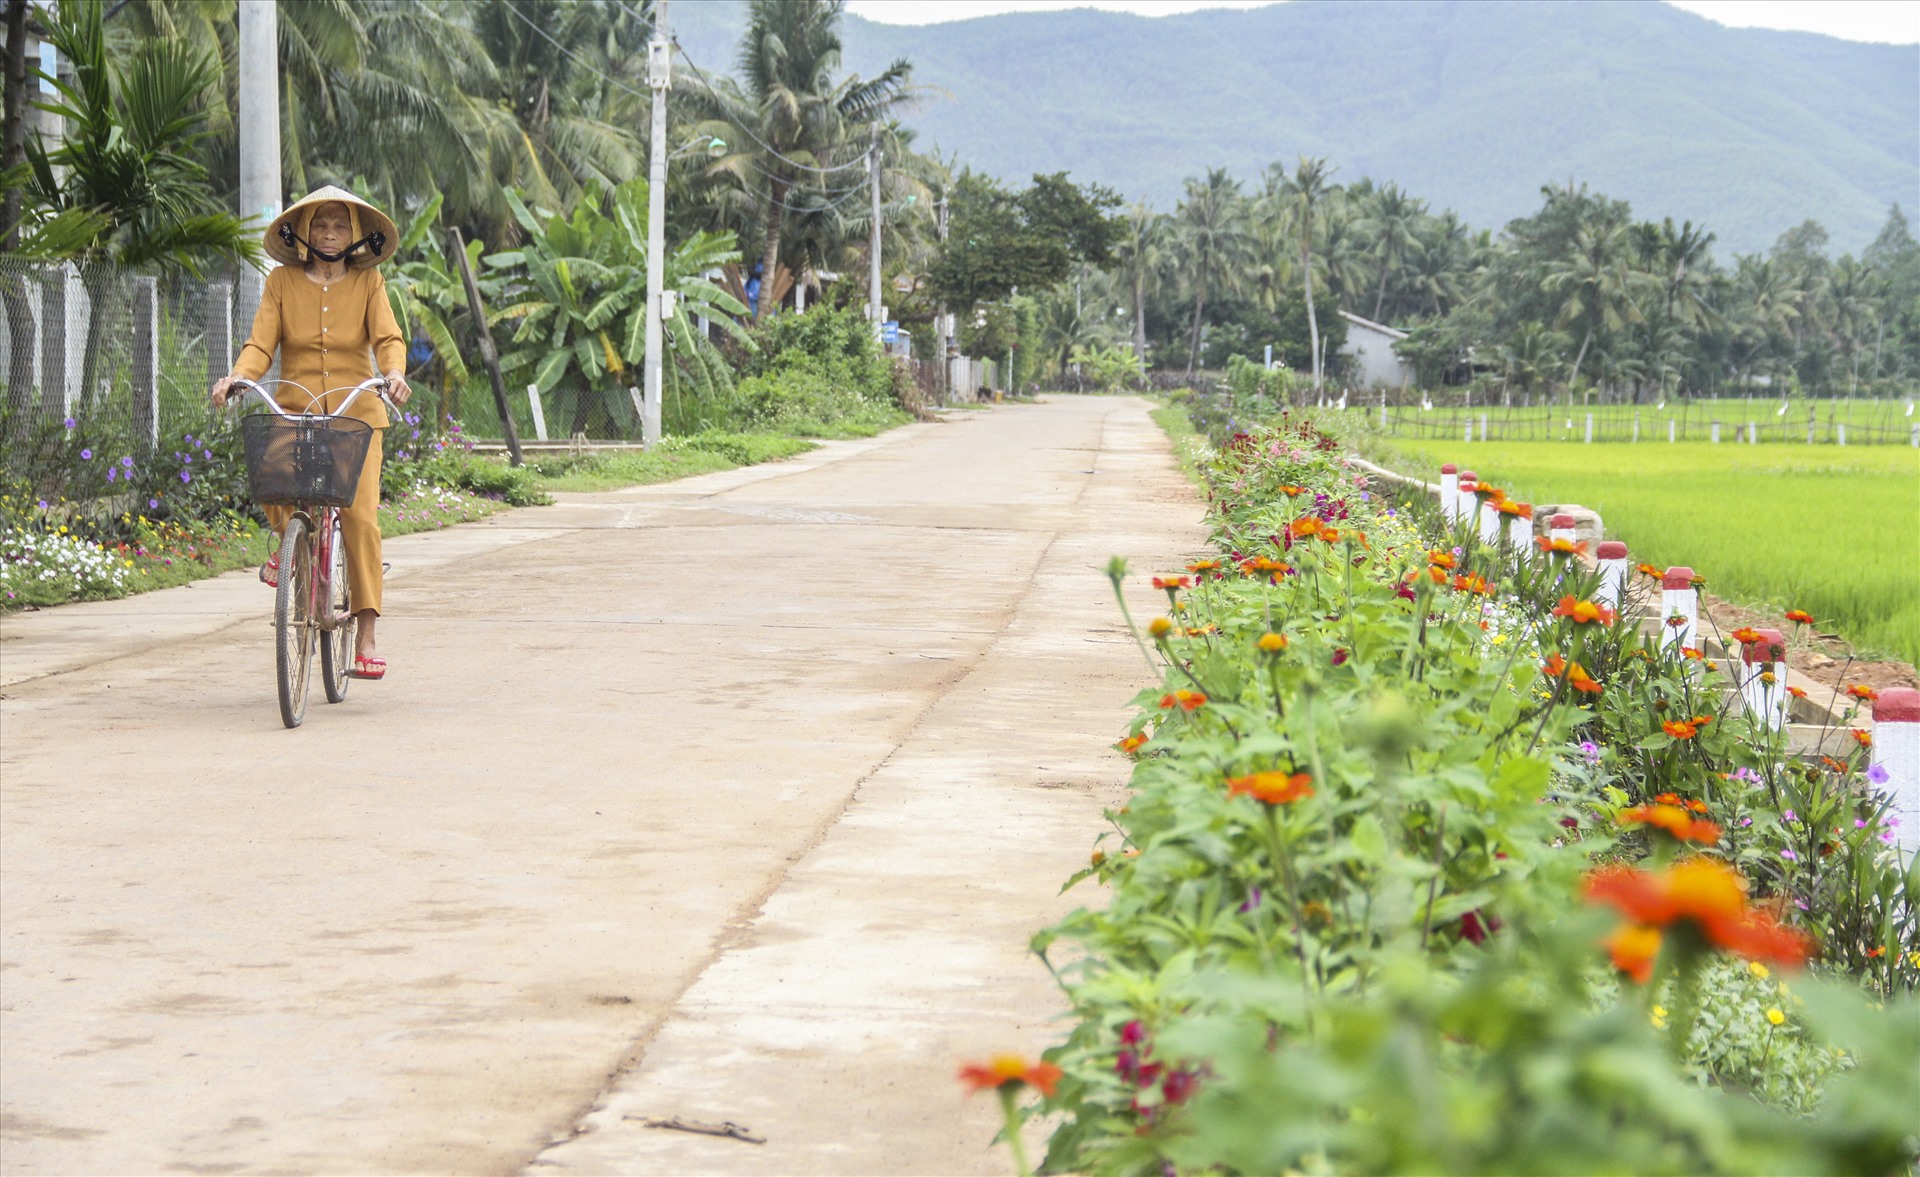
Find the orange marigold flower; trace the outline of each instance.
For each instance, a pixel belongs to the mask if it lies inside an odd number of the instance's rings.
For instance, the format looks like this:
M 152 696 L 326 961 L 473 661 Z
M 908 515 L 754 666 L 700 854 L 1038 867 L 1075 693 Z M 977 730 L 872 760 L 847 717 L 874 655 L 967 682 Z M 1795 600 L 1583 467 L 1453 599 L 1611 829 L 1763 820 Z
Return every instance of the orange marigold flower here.
M 1589 624 L 1596 621 L 1603 625 L 1611 625 L 1615 617 L 1614 611 L 1606 605 L 1589 600 L 1577 600 L 1571 594 L 1563 597 L 1557 606 L 1551 611 L 1552 615 L 1569 618 L 1576 624 Z
M 1242 568 L 1252 573 L 1267 574 L 1283 574 L 1291 571 L 1290 566 L 1281 561 L 1265 557 L 1255 557 L 1242 564 Z
M 1662 726 L 1663 730 L 1670 736 L 1678 740 L 1692 739 L 1697 733 L 1697 724 L 1685 721 L 1663 721 Z
M 1871 733 L 1862 729 L 1850 729 L 1850 734 L 1862 748 L 1872 748 L 1873 741 Z
M 1807 697 L 1807 693 L 1804 689 L 1794 686 L 1787 686 L 1787 693 L 1795 698 L 1803 699 Z
M 1338 542 L 1341 537 L 1341 530 L 1323 525 L 1316 533 L 1317 537 L 1323 541 L 1330 544 Z
M 1808 625 L 1813 623 L 1814 619 L 1810 613 L 1802 610 L 1790 610 L 1785 613 L 1785 619 L 1801 625 Z
M 1878 699 L 1878 693 L 1872 688 L 1863 684 L 1852 684 L 1847 687 L 1846 692 L 1851 697 L 1864 701 L 1873 701 Z
M 1160 709 L 1171 709 L 1177 706 L 1183 710 L 1191 712 L 1206 704 L 1208 700 L 1204 694 L 1196 691 L 1181 689 L 1162 696 L 1159 703 Z
M 1443 585 L 1448 581 L 1447 569 L 1440 565 L 1429 565 L 1428 574 L 1431 580 L 1437 585 Z
M 1640 984 L 1646 984 L 1649 980 L 1662 943 L 1662 933 L 1656 928 L 1634 925 L 1624 925 L 1611 935 L 1604 943 L 1616 968 Z
M 1601 693 L 1603 689 L 1600 683 L 1592 678 L 1580 663 L 1574 662 L 1568 673 L 1568 684 L 1577 691 L 1588 693 Z
M 1457 563 L 1455 558 L 1450 552 L 1438 549 L 1428 550 L 1427 557 L 1429 564 L 1447 569 L 1454 569 Z
M 1045 1096 L 1050 1097 L 1063 1073 L 1060 1068 L 1050 1063 L 1029 1063 L 1019 1055 L 1000 1055 L 985 1063 L 966 1063 L 959 1068 L 958 1077 L 972 1091 L 995 1090 L 1024 1084 L 1034 1086 Z
M 1664 574 L 1661 570 L 1647 563 L 1640 563 L 1636 565 L 1636 570 L 1642 574 L 1652 578 L 1658 579 L 1662 578 Z
M 1703 651 L 1696 648 L 1682 646 L 1681 651 L 1683 657 L 1689 660 L 1703 660 L 1705 656 Z
M 1277 487 L 1279 491 L 1291 497 L 1297 496 L 1305 492 L 1306 488 L 1301 486 L 1286 484 Z
M 1115 745 L 1119 750 L 1128 755 L 1132 755 L 1149 741 L 1149 737 L 1144 734 L 1134 734 L 1124 738 Z
M 1173 628 L 1171 620 L 1165 617 L 1155 617 L 1150 621 L 1148 628 L 1150 635 L 1157 640 L 1167 637 Z
M 1321 520 L 1314 516 L 1304 516 L 1295 520 L 1289 525 L 1288 532 L 1292 538 L 1299 539 L 1314 535 L 1320 531 L 1323 525 Z
M 1757 629 L 1748 626 L 1736 629 L 1729 635 L 1733 640 L 1742 644 L 1747 644 L 1759 642 L 1763 640 L 1762 636 Z
M 1289 774 L 1283 771 L 1264 771 L 1227 779 L 1230 795 L 1246 794 L 1269 805 L 1288 804 L 1313 795 L 1310 775 L 1305 773 Z
M 1877 959 L 1885 955 L 1886 949 L 1884 945 L 1880 945 L 1870 949 L 1865 952 L 1865 956 L 1870 959 Z
M 1490 595 L 1493 589 L 1485 579 L 1477 575 L 1458 575 L 1453 578 L 1452 587 L 1456 590 L 1484 595 Z
M 1613 907 L 1635 924 L 1662 929 L 1681 923 L 1691 923 L 1709 943 L 1744 956 L 1790 967 L 1802 966 L 1812 950 L 1806 935 L 1778 923 L 1769 913 L 1748 906 L 1744 881 L 1729 865 L 1711 858 L 1695 856 L 1658 874 L 1624 866 L 1606 867 L 1589 875 L 1584 888 L 1585 899 Z
M 1214 559 L 1204 559 L 1186 566 L 1188 572 L 1198 574 L 1216 571 L 1221 567 L 1221 561 Z
M 1691 718 L 1691 722 L 1697 727 L 1708 725 L 1714 721 L 1714 717 L 1703 715 L 1696 715 Z
M 1171 576 L 1167 577 L 1153 577 L 1152 582 L 1153 588 L 1170 591 L 1175 591 L 1191 587 L 1193 583 L 1193 578 L 1188 576 Z
M 1563 656 L 1555 652 L 1541 667 L 1541 672 L 1545 675 L 1552 678 L 1559 678 L 1565 674 L 1567 665 Z
M 1623 823 L 1647 825 L 1662 830 L 1681 842 L 1695 842 L 1710 845 L 1718 842 L 1722 833 L 1721 828 L 1714 823 L 1689 817 L 1686 809 L 1672 804 L 1641 805 L 1620 814 Z
M 1678 794 L 1673 792 L 1667 792 L 1657 795 L 1654 799 L 1656 803 L 1668 805 L 1678 805 L 1682 804 L 1682 800 Z
M 1286 649 L 1289 641 L 1284 635 L 1277 633 L 1269 633 L 1261 635 L 1256 644 L 1263 653 L 1276 654 Z

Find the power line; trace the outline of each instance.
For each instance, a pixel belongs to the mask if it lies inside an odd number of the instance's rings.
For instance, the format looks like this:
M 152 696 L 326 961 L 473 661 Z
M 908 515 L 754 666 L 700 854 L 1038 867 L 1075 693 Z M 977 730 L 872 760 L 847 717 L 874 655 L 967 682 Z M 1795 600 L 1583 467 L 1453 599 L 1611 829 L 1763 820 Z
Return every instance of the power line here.
M 733 125 L 770 155 L 793 168 L 818 174 L 833 174 L 864 166 L 866 153 L 856 160 L 829 167 L 819 167 L 802 163 L 786 156 L 762 139 L 748 125 L 736 121 Z M 718 92 L 710 75 L 700 68 L 676 38 L 671 38 L 674 46 L 679 52 L 689 68 L 700 78 L 702 84 L 711 92 Z

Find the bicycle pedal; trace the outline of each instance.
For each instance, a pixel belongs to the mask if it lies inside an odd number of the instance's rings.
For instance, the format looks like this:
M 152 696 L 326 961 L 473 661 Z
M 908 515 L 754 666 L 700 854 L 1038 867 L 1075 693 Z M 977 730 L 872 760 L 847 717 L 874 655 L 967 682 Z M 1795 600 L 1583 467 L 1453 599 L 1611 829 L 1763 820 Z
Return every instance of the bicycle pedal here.
M 383 574 L 390 571 L 392 566 L 391 566 L 390 562 L 384 562 L 383 560 L 382 567 Z

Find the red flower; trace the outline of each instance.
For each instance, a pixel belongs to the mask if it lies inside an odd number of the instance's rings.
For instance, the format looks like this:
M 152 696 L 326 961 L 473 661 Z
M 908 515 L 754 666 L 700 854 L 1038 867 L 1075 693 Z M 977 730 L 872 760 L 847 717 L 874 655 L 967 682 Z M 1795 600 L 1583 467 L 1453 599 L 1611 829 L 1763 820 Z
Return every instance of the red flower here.
M 1322 521 L 1318 518 L 1313 516 L 1303 516 L 1289 525 L 1288 532 L 1289 538 L 1298 539 L 1307 537 L 1317 534 L 1323 527 Z
M 1574 662 L 1569 671 L 1568 684 L 1577 691 L 1588 693 L 1601 693 L 1603 689 L 1600 683 L 1590 677 L 1587 671 L 1579 663 Z
M 1647 825 L 1662 830 L 1681 842 L 1694 842 L 1709 845 L 1719 842 L 1722 832 L 1721 828 L 1714 823 L 1689 817 L 1686 809 L 1673 804 L 1656 804 L 1636 807 L 1621 814 L 1622 823 Z
M 1850 729 L 1850 734 L 1862 748 L 1872 748 L 1873 741 L 1871 733 L 1861 729 Z
M 1870 702 L 1878 698 L 1877 692 L 1870 687 L 1863 684 L 1854 684 L 1847 687 L 1846 693 L 1853 698 Z
M 1812 615 L 1802 610 L 1789 610 L 1784 615 L 1786 619 L 1800 625 L 1811 625 L 1814 621 Z
M 1149 739 L 1145 734 L 1135 734 L 1124 738 L 1115 745 L 1117 749 L 1130 756 L 1137 752 Z
M 1639 925 L 1624 925 L 1611 935 L 1604 943 L 1616 968 L 1625 973 L 1637 983 L 1645 984 L 1649 981 L 1662 941 L 1662 934 L 1658 929 Z
M 1028 1084 L 1037 1088 L 1044 1096 L 1052 1097 L 1056 1084 L 1063 1074 L 1059 1067 L 1045 1062 L 1030 1064 L 1020 1056 L 1008 1054 L 997 1056 L 988 1063 L 968 1063 L 961 1066 L 957 1076 L 971 1091 L 994 1090 Z
M 1757 629 L 1749 626 L 1736 629 L 1729 635 L 1733 640 L 1742 644 L 1749 644 L 1759 642 L 1764 639 Z
M 1667 734 L 1677 740 L 1684 740 L 1693 738 L 1697 733 L 1697 724 L 1686 721 L 1664 721 L 1661 726 Z
M 1492 591 L 1491 587 L 1485 579 L 1476 575 L 1458 575 L 1453 578 L 1452 585 L 1455 590 L 1485 595 L 1490 595 Z
M 1588 545 L 1583 541 L 1577 542 L 1562 538 L 1554 538 L 1547 536 L 1536 537 L 1535 543 L 1543 553 L 1568 556 L 1586 553 Z
M 1221 561 L 1213 559 L 1205 559 L 1186 566 L 1189 573 L 1200 574 L 1218 571 L 1221 566 Z
M 1289 774 L 1283 771 L 1265 771 L 1227 779 L 1230 795 L 1248 795 L 1269 805 L 1289 804 L 1314 794 L 1310 775 L 1305 773 Z
M 1787 686 L 1787 691 L 1792 697 L 1802 699 L 1807 698 L 1807 693 L 1804 689 L 1794 686 Z
M 1284 484 L 1278 487 L 1279 491 L 1292 498 L 1306 492 L 1306 487 Z
M 1172 592 L 1191 587 L 1193 583 L 1193 578 L 1188 576 L 1172 576 L 1170 577 L 1154 577 L 1151 582 L 1154 588 Z
M 1555 653 L 1541 666 L 1541 672 L 1551 678 L 1560 678 L 1566 673 L 1566 663 L 1564 658 L 1560 653 Z

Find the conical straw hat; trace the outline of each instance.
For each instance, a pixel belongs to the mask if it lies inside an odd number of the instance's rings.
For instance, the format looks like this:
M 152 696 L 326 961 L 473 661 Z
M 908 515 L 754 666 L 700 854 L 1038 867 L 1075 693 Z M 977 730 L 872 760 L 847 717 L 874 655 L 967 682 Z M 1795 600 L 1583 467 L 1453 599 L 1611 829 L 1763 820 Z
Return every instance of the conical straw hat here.
M 308 224 L 318 206 L 332 202 L 340 202 L 348 208 L 353 224 L 350 241 L 358 241 L 365 235 L 376 232 L 385 235 L 379 251 L 375 252 L 371 243 L 354 253 L 348 262 L 352 267 L 363 268 L 379 264 L 391 257 L 397 248 L 399 235 L 393 221 L 357 195 L 330 184 L 317 189 L 283 211 L 267 227 L 263 240 L 264 249 L 268 256 L 287 265 L 303 265 L 307 259 L 305 249 L 297 242 L 290 244 L 280 238 L 280 225 L 289 223 L 300 238 L 309 239 Z

